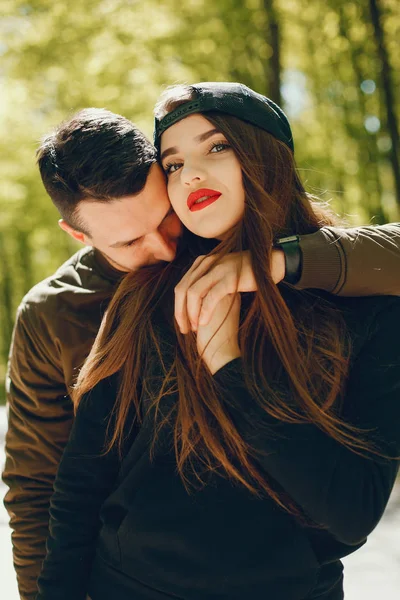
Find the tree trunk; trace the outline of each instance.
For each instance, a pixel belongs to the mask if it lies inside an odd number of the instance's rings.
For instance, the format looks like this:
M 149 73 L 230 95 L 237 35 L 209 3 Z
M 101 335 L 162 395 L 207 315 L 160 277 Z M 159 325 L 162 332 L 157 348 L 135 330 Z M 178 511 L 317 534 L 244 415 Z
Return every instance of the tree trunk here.
M 2 339 L 1 356 L 3 364 L 7 362 L 12 333 L 14 319 L 14 315 L 12 301 L 12 280 L 6 247 L 2 232 L 0 232 L 0 253 L 2 268 L 1 289 L 0 287 L 1 311 L 1 335 Z
M 378 0 L 369 0 L 370 11 L 378 53 L 382 68 L 381 73 L 382 87 L 384 102 L 386 110 L 387 125 L 392 144 L 391 155 L 392 168 L 394 177 L 396 194 L 396 201 L 400 206 L 400 168 L 399 157 L 400 159 L 399 129 L 396 114 L 391 71 L 391 67 L 385 41 L 381 15 L 381 8 Z
M 376 135 L 372 135 L 367 132 L 364 127 L 365 118 L 367 114 L 364 94 L 361 89 L 361 84 L 366 77 L 362 71 L 360 56 L 363 51 L 362 47 L 357 46 L 350 35 L 343 9 L 343 5 L 337 5 L 333 7 L 338 11 L 339 21 L 339 31 L 341 36 L 349 41 L 350 46 L 349 53 L 355 78 L 355 88 L 357 91 L 357 95 L 359 107 L 359 119 L 357 128 L 347 126 L 347 130 L 350 137 L 357 140 L 358 150 L 358 161 L 360 186 L 365 200 L 362 205 L 366 205 L 369 218 L 376 224 L 382 224 L 386 222 L 384 207 L 382 203 L 383 191 L 380 174 L 379 163 L 379 151 L 377 145 Z M 349 115 L 349 109 L 344 98 L 344 109 L 345 115 Z M 369 180 L 372 175 L 374 183 L 371 187 L 369 184 Z
M 19 259 L 23 276 L 22 280 L 23 284 L 22 295 L 26 294 L 34 284 L 33 278 L 32 267 L 32 262 L 31 258 L 32 254 L 32 250 L 30 246 L 29 236 L 26 230 L 20 230 L 16 232 L 17 236 L 18 249 L 19 253 Z
M 282 102 L 281 93 L 281 55 L 280 51 L 281 45 L 281 41 L 280 26 L 278 16 L 275 5 L 274 0 L 264 0 L 264 7 L 268 21 L 268 41 L 272 50 L 272 55 L 269 61 L 265 66 L 266 79 L 268 88 L 268 96 L 281 107 Z

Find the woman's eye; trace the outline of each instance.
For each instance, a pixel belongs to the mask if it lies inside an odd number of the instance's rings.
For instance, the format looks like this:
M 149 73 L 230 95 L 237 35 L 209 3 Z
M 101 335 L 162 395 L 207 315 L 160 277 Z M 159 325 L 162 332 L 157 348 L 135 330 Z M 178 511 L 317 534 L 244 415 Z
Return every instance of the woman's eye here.
M 169 163 L 171 164 L 167 164 L 164 166 L 164 170 L 167 175 L 175 172 L 182 166 L 181 163 Z
M 210 151 L 210 152 L 214 153 L 218 153 L 228 149 L 230 149 L 230 145 L 228 143 L 224 142 L 220 142 L 218 143 L 214 143 L 211 148 Z

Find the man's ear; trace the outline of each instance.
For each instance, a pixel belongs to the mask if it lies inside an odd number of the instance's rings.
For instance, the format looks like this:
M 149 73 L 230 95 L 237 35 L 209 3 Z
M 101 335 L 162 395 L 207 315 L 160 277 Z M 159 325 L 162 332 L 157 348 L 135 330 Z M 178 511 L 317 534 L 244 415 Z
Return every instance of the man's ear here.
M 89 240 L 88 236 L 85 234 L 76 230 L 69 225 L 65 220 L 61 219 L 58 222 L 58 224 L 62 230 L 63 230 L 67 233 L 74 239 L 79 242 L 86 245 L 92 245 Z

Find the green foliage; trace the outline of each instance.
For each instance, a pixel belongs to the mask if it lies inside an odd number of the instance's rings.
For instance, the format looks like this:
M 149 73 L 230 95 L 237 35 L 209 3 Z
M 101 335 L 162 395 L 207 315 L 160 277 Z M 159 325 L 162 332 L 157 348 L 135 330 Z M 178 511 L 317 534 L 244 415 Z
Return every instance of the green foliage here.
M 163 87 L 173 83 L 206 80 L 239 80 L 263 93 L 271 93 L 274 44 L 271 25 L 277 23 L 279 30 L 281 71 L 274 74 L 280 77 L 282 95 L 294 129 L 297 161 L 310 190 L 332 200 L 334 208 L 350 223 L 397 220 L 399 216 L 390 158 L 391 139 L 386 120 L 385 99 L 382 93 L 382 70 L 367 2 L 336 0 L 322 2 L 305 0 L 161 0 L 97 0 L 58 2 L 47 0 L 0 0 L 0 41 L 2 100 L 0 107 L 0 249 L 2 269 L 0 275 L 0 381 L 4 378 L 5 366 L 14 314 L 23 295 L 33 284 L 49 274 L 77 248 L 57 226 L 57 214 L 43 188 L 35 164 L 35 150 L 41 136 L 73 112 L 86 106 L 105 107 L 131 118 L 150 136 L 152 128 L 151 108 Z M 400 27 L 400 6 L 397 0 L 380 0 L 380 7 L 387 51 L 392 67 L 393 98 L 399 99 L 400 56 L 397 50 Z

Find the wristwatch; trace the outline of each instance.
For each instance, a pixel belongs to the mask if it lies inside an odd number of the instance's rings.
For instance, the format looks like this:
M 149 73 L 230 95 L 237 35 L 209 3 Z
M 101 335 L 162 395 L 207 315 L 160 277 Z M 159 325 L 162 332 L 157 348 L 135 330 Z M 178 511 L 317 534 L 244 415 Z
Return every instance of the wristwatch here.
M 300 236 L 298 235 L 291 236 L 278 239 L 275 243 L 275 247 L 279 248 L 283 251 L 285 260 L 285 276 L 282 281 L 295 285 L 300 279 L 302 271 L 302 255 L 300 245 Z

